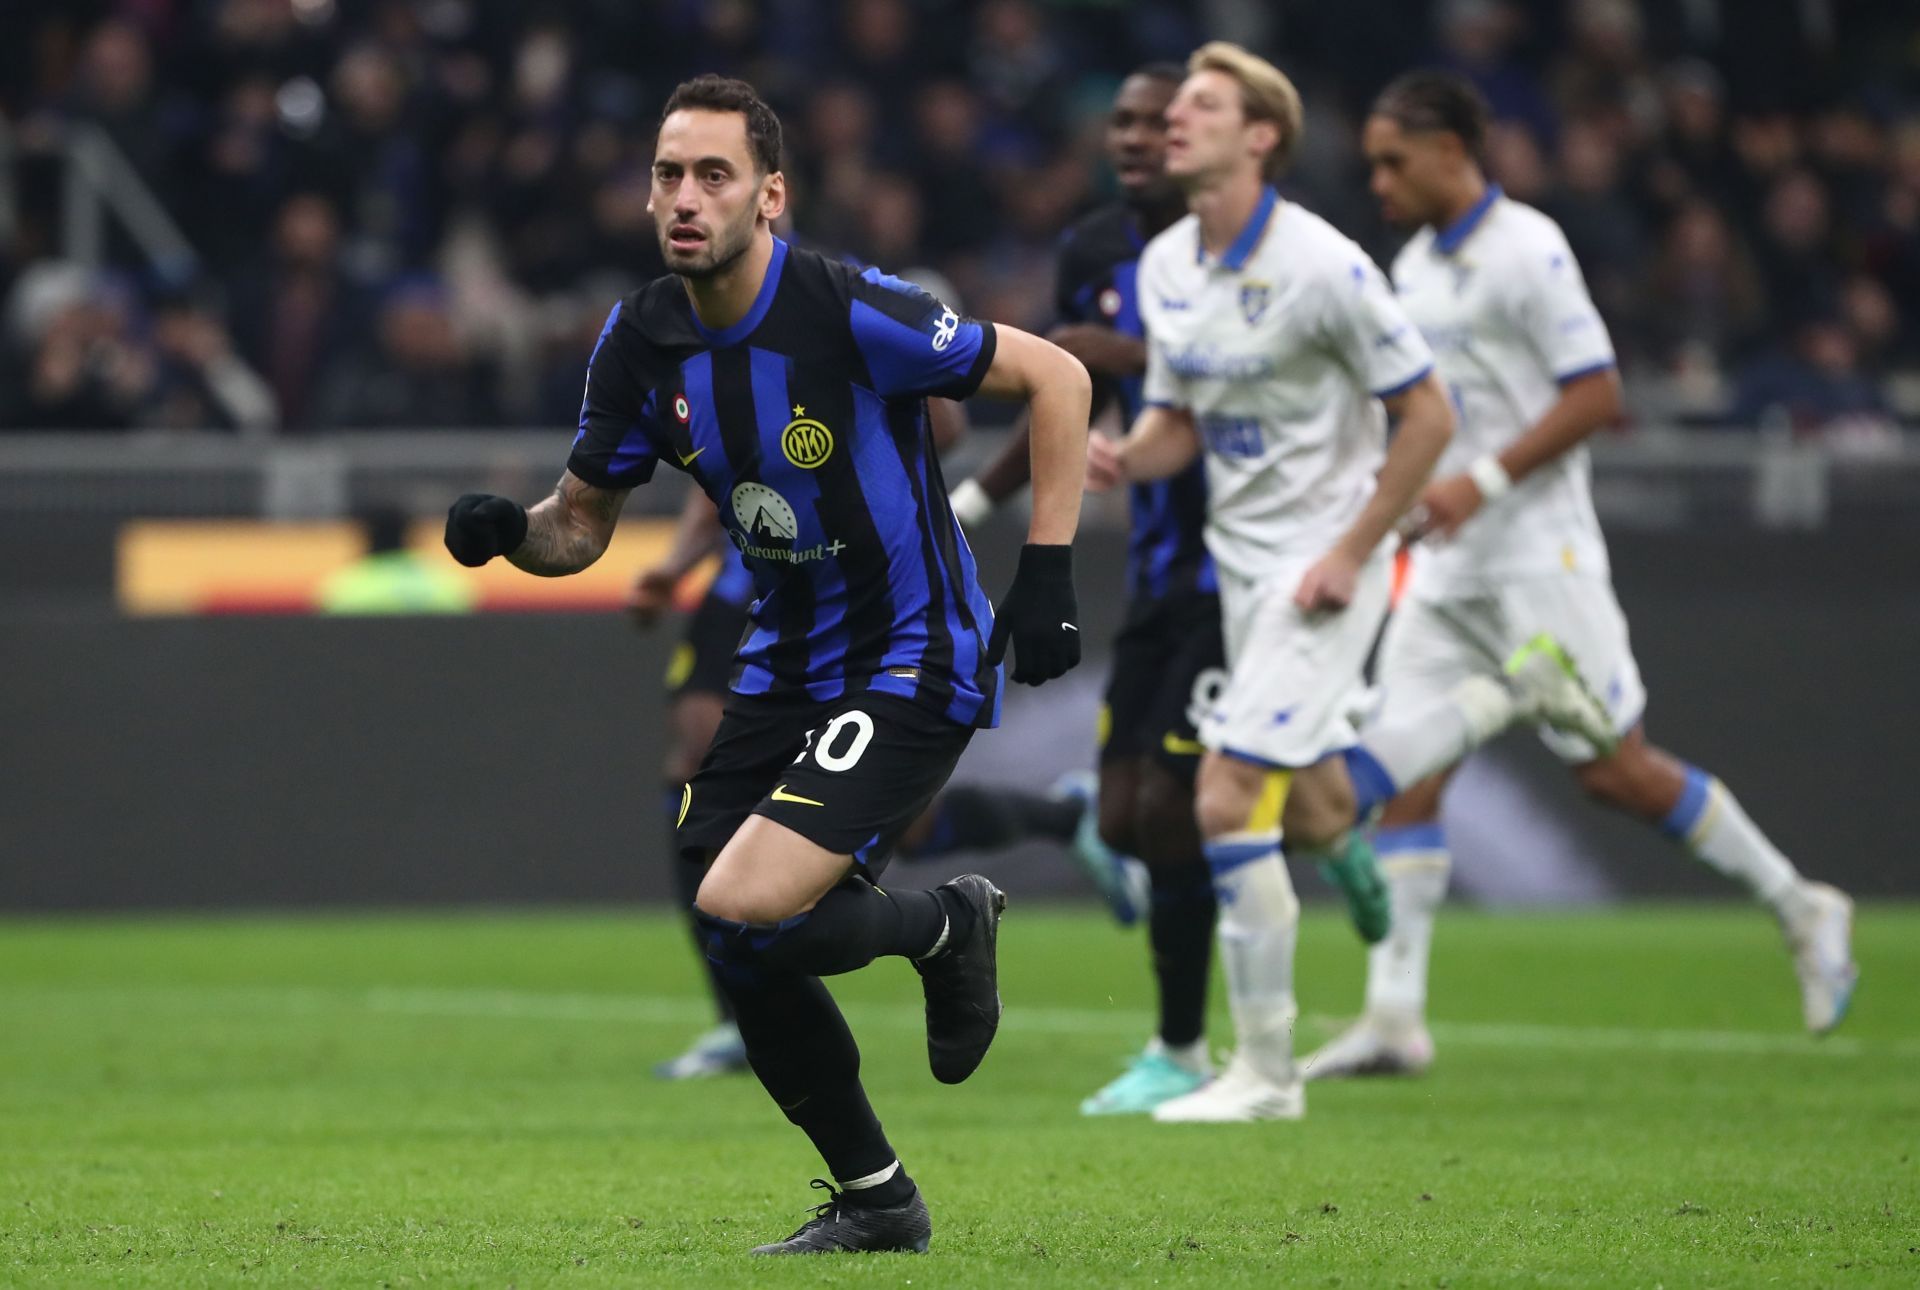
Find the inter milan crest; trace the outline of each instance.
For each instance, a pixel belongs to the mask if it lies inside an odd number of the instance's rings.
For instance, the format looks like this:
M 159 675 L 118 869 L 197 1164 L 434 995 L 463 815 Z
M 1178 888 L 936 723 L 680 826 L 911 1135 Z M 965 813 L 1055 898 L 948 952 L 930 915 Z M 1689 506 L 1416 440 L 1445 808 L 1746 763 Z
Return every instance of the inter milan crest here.
M 805 417 L 805 406 L 795 405 L 793 411 L 795 419 L 783 429 L 781 437 L 782 452 L 791 463 L 804 469 L 814 469 L 823 464 L 831 455 L 834 443 L 831 433 L 820 421 Z
M 1249 326 L 1257 324 L 1264 315 L 1270 303 L 1271 297 L 1271 287 L 1267 283 L 1255 281 L 1244 281 L 1241 286 L 1239 298 L 1243 316 Z

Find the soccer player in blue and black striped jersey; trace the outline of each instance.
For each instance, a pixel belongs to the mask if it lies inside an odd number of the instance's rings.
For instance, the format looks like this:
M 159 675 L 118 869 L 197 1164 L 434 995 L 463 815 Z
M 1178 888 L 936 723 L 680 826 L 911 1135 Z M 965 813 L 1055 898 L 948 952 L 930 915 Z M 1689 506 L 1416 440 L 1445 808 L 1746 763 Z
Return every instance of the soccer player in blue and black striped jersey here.
M 1175 477 L 1131 486 L 1127 578 L 1128 612 L 1115 646 L 1100 739 L 1099 820 L 1101 837 L 1114 851 L 1142 859 L 1150 877 L 1148 928 L 1159 1003 L 1157 1032 L 1126 1071 L 1081 1103 L 1085 1115 L 1138 1114 L 1199 1087 L 1210 1074 L 1204 1028 L 1216 905 L 1195 822 L 1192 793 L 1201 753 L 1197 721 L 1226 679 L 1217 580 L 1203 537 L 1208 507 L 1204 463 L 1198 461 Z M 1096 400 L 1116 409 L 1123 428 L 1139 414 L 1146 353 L 1137 282 L 1138 260 L 1148 240 L 1187 213 L 1184 195 L 1165 175 L 1165 111 L 1186 70 L 1176 64 L 1148 64 L 1122 81 L 1109 112 L 1104 144 L 1123 195 L 1074 224 L 1062 239 L 1056 281 L 1057 326 L 1048 337 L 1079 357 L 1096 377 Z M 1027 480 L 1026 446 L 1017 440 L 978 476 L 957 486 L 952 499 L 964 522 L 975 522 Z
M 957 1084 L 979 1066 L 1000 1020 L 994 953 L 1004 896 L 976 874 L 929 892 L 884 893 L 874 882 L 895 839 L 941 787 L 974 731 L 998 722 L 1001 656 L 1011 645 L 1014 681 L 1039 684 L 1075 666 L 1081 653 L 1069 558 L 1084 480 L 1090 378 L 1067 352 L 1018 330 L 966 319 L 909 284 L 787 245 L 771 232 L 786 200 L 778 119 L 745 83 L 705 76 L 679 86 L 665 107 L 653 164 L 651 204 L 670 274 L 617 304 L 591 357 L 579 433 L 556 493 L 527 511 L 508 499 L 468 494 L 449 510 L 447 547 L 468 566 L 502 555 L 528 573 L 575 573 L 604 553 L 626 495 L 663 461 L 690 474 L 714 502 L 755 581 L 754 629 L 740 645 L 729 706 L 711 749 L 681 798 L 680 847 L 714 855 L 694 904 L 758 1076 L 784 1114 L 810 1136 L 836 1182 L 814 1220 L 760 1253 L 927 1249 L 931 1219 L 860 1087 L 858 1047 L 821 979 L 890 955 L 910 959 L 924 980 L 930 1064 L 937 1079 Z M 1014 581 L 995 617 L 948 502 L 927 427 L 926 398 L 981 393 L 1027 403 L 1032 428 L 1033 518 Z

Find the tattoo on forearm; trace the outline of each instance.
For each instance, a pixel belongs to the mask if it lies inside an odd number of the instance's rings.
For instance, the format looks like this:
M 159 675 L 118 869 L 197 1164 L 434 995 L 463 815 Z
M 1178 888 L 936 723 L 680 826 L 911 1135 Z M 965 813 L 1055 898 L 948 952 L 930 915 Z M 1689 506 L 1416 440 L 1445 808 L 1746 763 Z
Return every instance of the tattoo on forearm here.
M 563 477 L 553 495 L 528 510 L 528 530 L 523 544 L 508 557 L 517 568 L 541 576 L 564 576 L 591 566 L 605 550 L 627 492 L 595 488 L 570 474 Z

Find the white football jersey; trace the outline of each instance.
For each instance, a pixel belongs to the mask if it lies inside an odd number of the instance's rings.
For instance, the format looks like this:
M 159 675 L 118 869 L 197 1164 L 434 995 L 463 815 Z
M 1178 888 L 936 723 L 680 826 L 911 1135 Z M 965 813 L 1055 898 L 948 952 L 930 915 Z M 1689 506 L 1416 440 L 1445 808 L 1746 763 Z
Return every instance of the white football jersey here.
M 1384 452 L 1386 416 L 1378 401 L 1422 380 L 1434 362 L 1428 348 L 1401 308 L 1384 276 L 1359 247 L 1317 216 L 1268 189 L 1245 230 L 1218 260 L 1203 254 L 1197 217 L 1189 215 L 1155 237 L 1142 254 L 1139 273 L 1140 310 L 1149 336 L 1145 402 L 1190 410 L 1205 445 L 1209 494 L 1208 546 L 1224 571 L 1256 580 L 1283 558 L 1321 555 L 1346 531 L 1371 495 Z
M 1496 185 L 1482 202 L 1446 230 L 1422 229 L 1395 259 L 1393 277 L 1401 302 L 1428 341 L 1457 413 L 1456 433 L 1436 470 L 1436 476 L 1463 472 L 1474 459 L 1501 451 L 1533 426 L 1558 399 L 1562 382 L 1614 365 L 1613 347 L 1562 231 L 1551 217 L 1502 195 Z M 1591 500 L 1589 456 L 1584 444 L 1533 472 L 1467 522 L 1452 542 L 1416 546 L 1408 593 L 1429 598 L 1483 592 L 1520 577 L 1568 571 L 1608 576 L 1607 552 Z

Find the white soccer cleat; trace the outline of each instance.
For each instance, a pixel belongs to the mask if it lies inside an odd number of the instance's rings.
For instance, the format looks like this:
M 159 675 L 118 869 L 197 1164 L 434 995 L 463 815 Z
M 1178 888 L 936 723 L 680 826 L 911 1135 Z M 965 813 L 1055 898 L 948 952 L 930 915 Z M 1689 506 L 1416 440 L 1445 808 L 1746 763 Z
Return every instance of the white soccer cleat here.
M 654 1073 L 657 1078 L 672 1080 L 696 1079 L 744 1071 L 749 1068 L 744 1042 L 735 1022 L 723 1022 L 701 1035 L 687 1051 L 654 1067 Z
M 1515 699 L 1517 721 L 1543 722 L 1559 732 L 1586 740 L 1603 756 L 1610 754 L 1620 740 L 1607 709 L 1589 689 L 1570 655 L 1553 636 L 1542 632 L 1524 643 L 1507 661 L 1504 670 L 1508 686 Z
M 1304 1087 L 1297 1075 L 1280 1083 L 1257 1071 L 1237 1053 L 1221 1075 L 1193 1093 L 1160 1103 L 1152 1112 L 1155 1121 L 1163 1123 L 1233 1123 L 1269 1120 L 1299 1120 L 1305 1115 Z
M 1370 1076 L 1414 1076 L 1424 1073 L 1434 1061 L 1435 1047 L 1429 1031 L 1418 1018 L 1394 1019 L 1367 1014 L 1334 1039 L 1300 1061 L 1302 1076 L 1306 1081 Z
M 1805 1026 L 1816 1035 L 1831 1031 L 1844 1019 L 1859 975 L 1851 950 L 1853 903 L 1842 891 L 1826 883 L 1807 883 L 1802 890 L 1802 901 L 1795 913 L 1782 922 L 1801 988 Z

